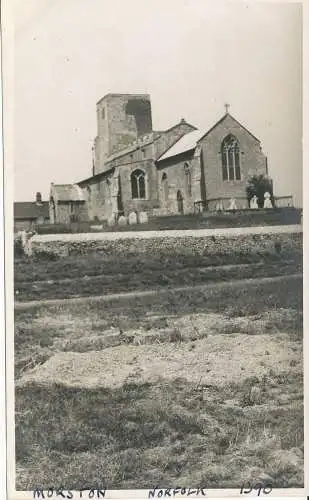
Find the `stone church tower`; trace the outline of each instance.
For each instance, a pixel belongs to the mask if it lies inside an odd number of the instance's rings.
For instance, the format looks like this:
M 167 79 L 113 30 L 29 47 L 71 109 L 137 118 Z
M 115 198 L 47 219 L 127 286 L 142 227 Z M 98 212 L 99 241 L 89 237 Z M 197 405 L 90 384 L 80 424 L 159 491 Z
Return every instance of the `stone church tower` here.
M 230 114 L 227 105 L 225 114 L 205 133 L 183 119 L 166 130 L 153 130 L 150 95 L 146 94 L 106 94 L 97 104 L 97 135 L 95 139 L 92 171 L 91 176 L 71 185 L 60 185 L 52 184 L 50 196 L 51 221 L 64 223 L 80 221 L 116 221 L 122 216 L 127 217 L 134 212 L 137 219 L 145 211 L 149 217 L 180 214 L 192 214 L 203 211 L 224 211 L 249 208 L 246 190 L 248 180 L 254 175 L 268 176 L 267 160 L 259 140 Z
M 150 96 L 147 94 L 106 94 L 97 104 L 97 135 L 94 146 L 94 175 L 106 170 L 106 162 L 107 158 L 117 151 L 121 151 L 140 137 L 152 132 L 152 120 Z

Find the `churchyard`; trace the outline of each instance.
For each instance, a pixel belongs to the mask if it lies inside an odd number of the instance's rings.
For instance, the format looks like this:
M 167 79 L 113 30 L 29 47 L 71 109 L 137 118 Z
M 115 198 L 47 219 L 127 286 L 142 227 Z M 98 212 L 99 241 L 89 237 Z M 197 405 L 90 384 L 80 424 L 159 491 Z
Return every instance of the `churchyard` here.
M 226 227 L 247 227 L 265 225 L 271 226 L 297 224 L 301 224 L 301 209 L 290 207 L 280 207 L 282 208 L 264 209 L 231 210 L 222 212 L 204 212 L 197 214 L 190 214 L 147 217 L 145 221 L 141 223 L 139 218 L 139 222 L 136 224 L 129 223 L 129 216 L 124 224 L 115 223 L 110 227 L 106 221 L 81 221 L 68 224 L 41 224 L 36 226 L 35 230 L 40 234 L 95 232 L 151 231 L 195 229 Z
M 303 482 L 302 277 L 302 245 L 276 245 L 276 240 L 270 251 L 245 251 L 233 248 L 226 252 L 169 257 L 165 254 L 93 254 L 58 257 L 40 253 L 31 257 L 15 257 L 15 344 L 17 489 L 45 488 L 63 486 L 67 488 L 142 488 L 184 486 L 211 488 L 240 488 L 243 481 L 261 481 L 274 487 L 301 487 Z

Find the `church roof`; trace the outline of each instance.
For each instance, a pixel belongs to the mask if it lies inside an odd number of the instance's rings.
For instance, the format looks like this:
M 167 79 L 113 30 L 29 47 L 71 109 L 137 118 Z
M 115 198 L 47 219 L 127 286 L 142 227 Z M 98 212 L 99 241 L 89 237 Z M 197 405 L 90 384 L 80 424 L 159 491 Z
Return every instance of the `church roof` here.
M 77 185 L 75 184 L 53 184 L 52 189 L 55 194 L 57 201 L 85 201 L 82 189 Z
M 41 216 L 45 218 L 49 218 L 49 203 L 46 201 L 40 203 L 34 202 L 14 202 L 14 219 L 36 219 Z
M 194 130 L 189 132 L 183 136 L 156 161 L 164 160 L 195 148 L 197 143 L 201 138 L 205 134 L 198 130 Z
M 98 181 L 102 179 L 107 176 L 111 175 L 115 170 L 115 167 L 112 167 L 108 169 L 91 176 L 78 182 L 78 186 L 81 186 L 86 185 L 93 181 Z
M 250 135 L 257 141 L 260 142 L 260 140 L 256 137 L 245 127 L 229 113 L 226 113 L 205 133 L 204 133 L 200 139 L 200 140 L 203 139 L 212 131 L 221 123 L 228 117 L 229 117 L 235 122 Z
M 203 139 L 213 130 L 229 116 L 229 117 L 241 127 L 257 141 L 260 142 L 254 135 L 232 116 L 228 113 L 225 113 L 205 134 L 198 130 L 194 130 L 188 133 L 183 136 L 156 161 L 164 160 L 191 150 L 195 148 L 198 142 Z

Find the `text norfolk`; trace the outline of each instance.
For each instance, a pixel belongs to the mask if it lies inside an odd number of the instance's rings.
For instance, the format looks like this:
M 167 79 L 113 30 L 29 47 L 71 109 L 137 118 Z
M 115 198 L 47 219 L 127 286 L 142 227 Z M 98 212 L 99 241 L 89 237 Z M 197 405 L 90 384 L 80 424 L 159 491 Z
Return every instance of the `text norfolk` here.
M 149 489 L 148 498 L 152 498 L 157 497 L 157 498 L 166 497 L 175 497 L 176 495 L 189 496 L 193 495 L 196 496 L 201 495 L 206 496 L 206 489 L 204 488 L 181 488 L 181 487 L 162 489 L 161 489 L 157 487 L 150 490 Z

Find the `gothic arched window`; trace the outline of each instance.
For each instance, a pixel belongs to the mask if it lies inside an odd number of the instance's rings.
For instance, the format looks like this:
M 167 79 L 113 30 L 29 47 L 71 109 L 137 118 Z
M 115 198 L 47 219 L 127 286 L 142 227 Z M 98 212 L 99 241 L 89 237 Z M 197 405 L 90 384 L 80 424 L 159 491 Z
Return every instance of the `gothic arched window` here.
M 145 173 L 141 170 L 139 169 L 132 171 L 131 178 L 132 199 L 145 199 L 146 195 L 146 190 Z
M 239 145 L 237 139 L 232 135 L 228 135 L 224 140 L 221 147 L 222 165 L 222 176 L 223 180 L 241 180 L 240 161 L 240 156 Z
M 192 190 L 192 185 L 191 172 L 190 167 L 188 163 L 185 163 L 184 166 L 185 176 L 186 182 L 186 186 L 189 196 L 191 196 Z

